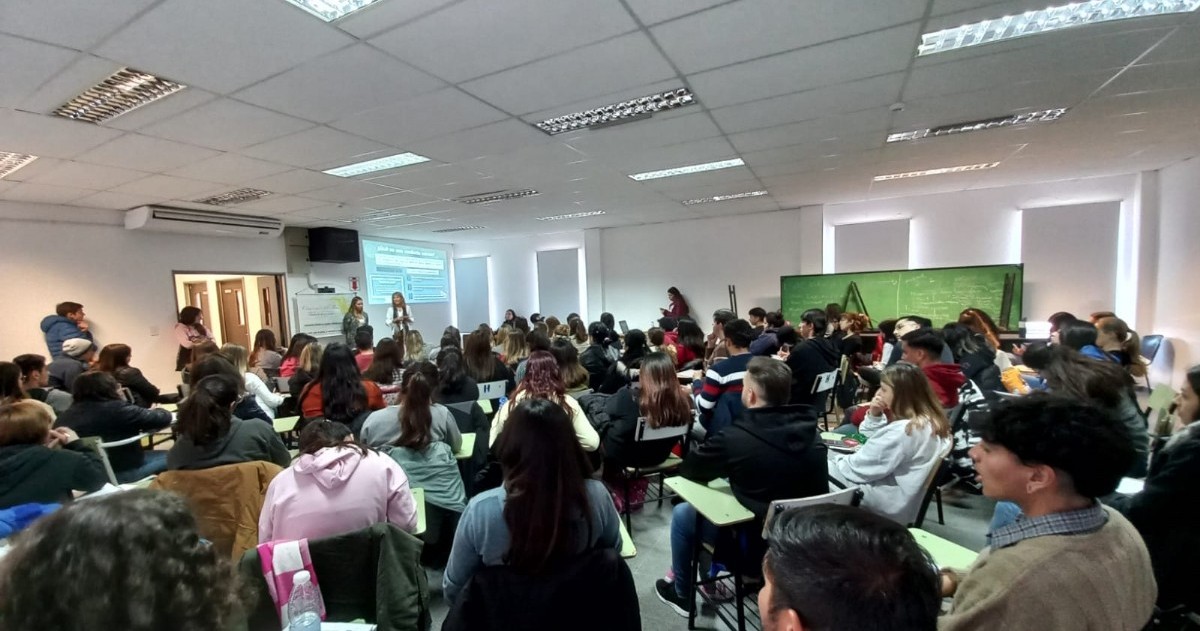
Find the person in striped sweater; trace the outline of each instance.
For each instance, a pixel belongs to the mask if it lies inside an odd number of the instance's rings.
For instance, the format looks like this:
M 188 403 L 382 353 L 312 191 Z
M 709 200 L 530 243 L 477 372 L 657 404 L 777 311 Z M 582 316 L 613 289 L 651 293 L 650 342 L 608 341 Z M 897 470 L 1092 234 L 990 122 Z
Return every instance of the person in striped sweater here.
M 740 416 L 743 409 L 741 394 L 743 387 L 743 378 L 752 355 L 748 352 L 753 332 L 750 325 L 745 319 L 736 319 L 724 325 L 724 341 L 729 357 L 714 364 L 704 373 L 703 381 L 697 380 L 692 386 L 698 391 L 697 404 L 701 412 L 700 421 L 709 436 L 727 427 Z

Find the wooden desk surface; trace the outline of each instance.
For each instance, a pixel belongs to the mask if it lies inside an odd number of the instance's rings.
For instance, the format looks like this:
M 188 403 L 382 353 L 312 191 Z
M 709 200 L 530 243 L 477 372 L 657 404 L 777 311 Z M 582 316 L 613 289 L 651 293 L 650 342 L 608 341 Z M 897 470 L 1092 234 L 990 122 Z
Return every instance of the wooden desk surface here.
M 751 521 L 754 517 L 753 513 L 740 504 L 733 495 L 727 481 L 717 479 L 708 485 L 703 485 L 679 476 L 666 478 L 665 484 L 691 505 L 703 516 L 717 526 L 728 526 Z

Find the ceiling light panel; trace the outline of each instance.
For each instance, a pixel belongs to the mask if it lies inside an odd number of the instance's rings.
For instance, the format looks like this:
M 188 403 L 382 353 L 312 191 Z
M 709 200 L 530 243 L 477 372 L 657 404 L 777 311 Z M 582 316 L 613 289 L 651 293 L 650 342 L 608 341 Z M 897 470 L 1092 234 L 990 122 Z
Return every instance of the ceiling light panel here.
M 332 22 L 373 4 L 381 0 L 286 0 L 291 4 L 296 6 L 321 19 L 326 22 Z
M 996 128 L 1055 121 L 1062 117 L 1070 108 L 1057 108 L 1006 116 L 941 126 L 933 128 L 889 134 L 887 138 L 888 143 L 904 141 L 919 140 L 924 138 L 950 135 Z
M 655 113 L 683 107 L 695 103 L 694 94 L 687 88 L 680 88 L 596 108 L 547 119 L 534 125 L 549 135 L 554 135 L 587 128 L 603 127 L 648 117 Z
M 449 233 L 483 229 L 487 228 L 484 226 L 472 225 L 470 226 L 463 226 L 451 228 L 446 228 L 434 230 L 431 232 L 438 233 Z
M 1000 162 L 991 162 L 968 165 L 963 165 L 948 167 L 944 167 L 926 170 L 880 175 L 874 176 L 873 181 L 877 182 L 911 178 L 916 177 L 966 172 L 989 169 L 999 166 Z
M 542 221 L 553 221 L 575 219 L 606 214 L 606 211 L 602 210 L 593 210 L 595 211 L 590 211 L 542 217 L 538 217 L 537 220 Z
M 1190 12 L 1200 7 L 1200 0 L 1089 0 L 982 21 L 924 34 L 918 47 L 917 57 L 1086 25 L 1125 19 Z
M 454 201 L 468 205 L 485 204 L 507 200 L 540 195 L 539 191 L 531 189 L 521 189 L 519 190 L 506 190 L 461 197 L 455 198 Z
M 7 152 L 0 152 L 0 178 L 4 178 L 36 160 L 38 156 Z
M 429 158 L 412 153 L 408 152 L 399 154 L 352 164 L 326 170 L 323 173 L 340 177 L 350 177 L 412 165 L 429 161 Z
M 643 181 L 710 171 L 740 166 L 744 166 L 744 161 L 740 158 L 729 160 L 679 167 L 657 171 L 646 172 L 629 175 L 630 178 L 637 181 Z
M 184 89 L 184 85 L 163 79 L 150 74 L 127 68 L 123 68 L 53 111 L 54 115 L 74 120 L 84 121 L 98 124 L 115 118 Z
M 198 203 L 223 206 L 240 204 L 264 198 L 273 194 L 269 191 L 251 188 L 243 188 L 200 199 L 194 201 Z
M 687 200 L 682 202 L 686 206 L 701 204 L 719 202 L 763 196 L 767 195 L 769 191 L 760 190 L 723 195 L 719 195 L 711 197 Z

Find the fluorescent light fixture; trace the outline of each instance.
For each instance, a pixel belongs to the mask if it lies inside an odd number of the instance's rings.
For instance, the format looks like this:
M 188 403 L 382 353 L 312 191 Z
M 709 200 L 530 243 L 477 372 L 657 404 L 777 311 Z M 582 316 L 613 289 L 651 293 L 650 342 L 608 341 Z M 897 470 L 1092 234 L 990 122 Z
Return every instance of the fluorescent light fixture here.
M 25 166 L 36 160 L 37 156 L 32 155 L 7 152 L 0 152 L 0 179 L 15 172 Z
M 901 173 L 878 175 L 873 178 L 873 181 L 877 182 L 925 176 L 964 172 L 989 169 L 999 166 L 1000 162 L 991 162 L 968 165 L 964 165 Z
M 122 68 L 99 83 L 83 92 L 55 110 L 52 115 L 98 124 L 115 118 L 184 89 L 185 85 L 166 80 L 150 74 L 128 68 Z
M 539 195 L 539 191 L 532 189 L 521 189 L 519 190 L 505 190 L 483 193 L 455 198 L 454 201 L 468 205 L 485 204 L 501 201 Z
M 740 166 L 744 166 L 744 161 L 740 158 L 728 160 L 701 164 L 691 165 L 656 171 L 646 172 L 629 175 L 630 178 L 637 181 L 642 181 L 703 172 L 717 170 Z
M 602 210 L 593 210 L 595 211 L 590 211 L 542 217 L 538 217 L 537 220 L 542 221 L 554 221 L 581 218 L 606 214 L 606 211 Z
M 655 113 L 686 106 L 695 103 L 694 94 L 687 88 L 679 88 L 622 102 L 551 118 L 539 122 L 534 125 L 549 135 L 554 135 L 586 128 L 604 127 L 649 117 Z
M 431 159 L 409 152 L 384 157 L 325 170 L 323 173 L 340 177 L 351 177 L 426 162 Z
M 889 134 L 887 138 L 888 143 L 923 139 L 929 137 L 935 137 L 1005 127 L 1035 123 L 1056 121 L 1067 112 L 1068 108 L 1051 109 L 967 122 L 941 126 L 933 128 Z
M 473 225 L 466 226 L 463 226 L 451 228 L 446 228 L 434 230 L 431 232 L 438 233 L 449 233 L 474 230 L 485 229 L 485 226 Z
M 291 4 L 296 6 L 321 19 L 326 22 L 331 22 L 376 3 L 381 0 L 286 0 Z
M 271 192 L 263 190 L 251 188 L 243 188 L 215 195 L 194 201 L 198 203 L 223 206 L 240 204 L 264 198 L 272 194 Z
M 749 198 L 768 195 L 768 191 L 762 190 L 757 191 L 752 191 L 733 194 L 719 195 L 711 197 L 687 200 L 681 202 L 685 205 L 693 205 Z
M 917 50 L 917 57 L 1086 25 L 1125 19 L 1191 12 L 1200 6 L 1200 0 L 1087 0 L 973 23 L 924 34 Z

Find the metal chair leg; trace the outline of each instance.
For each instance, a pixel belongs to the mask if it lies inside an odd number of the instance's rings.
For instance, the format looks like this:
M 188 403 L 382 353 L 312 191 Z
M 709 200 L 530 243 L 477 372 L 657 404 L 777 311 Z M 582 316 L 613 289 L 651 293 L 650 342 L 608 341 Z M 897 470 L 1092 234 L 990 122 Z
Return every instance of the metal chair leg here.
M 938 520 L 939 524 L 943 525 L 945 524 L 944 520 L 943 509 L 942 492 L 941 488 L 935 488 L 935 497 L 937 504 L 937 508 Z

